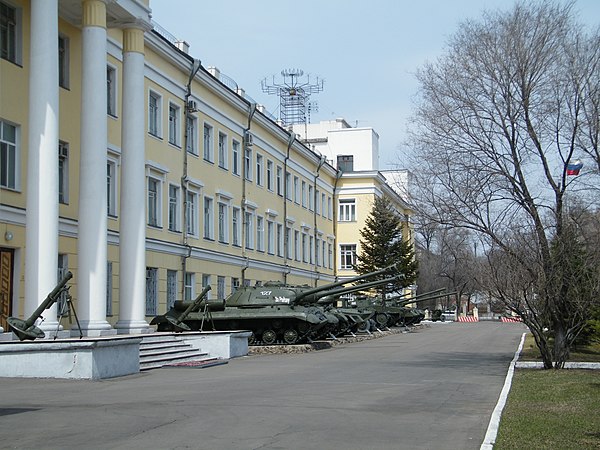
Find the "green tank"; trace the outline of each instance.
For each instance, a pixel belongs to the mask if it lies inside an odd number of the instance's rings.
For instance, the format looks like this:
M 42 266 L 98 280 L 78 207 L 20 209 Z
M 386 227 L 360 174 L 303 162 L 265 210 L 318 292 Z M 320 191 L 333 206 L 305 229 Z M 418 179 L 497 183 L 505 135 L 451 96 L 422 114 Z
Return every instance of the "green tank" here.
M 356 290 L 357 285 L 342 287 L 346 284 L 354 283 L 391 272 L 395 268 L 391 266 L 385 269 L 345 280 L 316 287 L 286 285 L 280 282 L 271 281 L 259 286 L 241 287 L 224 300 L 219 302 L 197 299 L 193 302 L 175 302 L 174 307 L 165 314 L 154 318 L 151 323 L 157 325 L 157 331 L 212 330 L 248 330 L 252 332 L 249 342 L 251 345 L 296 344 L 318 339 L 336 330 L 339 325 L 340 316 L 325 310 L 324 305 L 329 304 L 331 296 L 338 296 L 349 290 Z

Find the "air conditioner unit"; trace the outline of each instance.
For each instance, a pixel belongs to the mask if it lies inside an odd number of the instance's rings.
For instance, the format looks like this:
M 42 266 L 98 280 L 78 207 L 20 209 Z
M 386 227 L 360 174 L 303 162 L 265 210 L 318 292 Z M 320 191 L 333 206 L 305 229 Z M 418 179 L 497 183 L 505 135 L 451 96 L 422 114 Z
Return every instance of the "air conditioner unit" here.
M 248 131 L 246 131 L 244 135 L 245 146 L 249 147 L 252 146 L 253 146 L 253 135 Z
M 196 112 L 198 111 L 197 102 L 193 100 L 189 100 L 191 101 L 188 101 L 187 106 L 189 112 Z

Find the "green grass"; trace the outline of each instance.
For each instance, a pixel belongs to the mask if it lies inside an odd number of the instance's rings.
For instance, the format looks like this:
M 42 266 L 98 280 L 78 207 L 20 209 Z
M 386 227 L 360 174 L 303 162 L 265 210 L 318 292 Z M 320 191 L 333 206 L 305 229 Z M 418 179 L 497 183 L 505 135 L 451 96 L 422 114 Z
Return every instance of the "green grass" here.
M 570 354 L 569 361 L 578 362 L 600 362 L 600 343 L 594 343 L 593 345 L 573 349 Z M 541 361 L 540 354 L 533 337 L 530 333 L 528 333 L 525 340 L 522 352 L 520 356 L 519 360 L 524 361 Z
M 507 403 L 503 412 L 494 450 L 512 449 L 600 449 L 600 371 L 586 370 L 537 370 L 517 369 L 515 374 Z

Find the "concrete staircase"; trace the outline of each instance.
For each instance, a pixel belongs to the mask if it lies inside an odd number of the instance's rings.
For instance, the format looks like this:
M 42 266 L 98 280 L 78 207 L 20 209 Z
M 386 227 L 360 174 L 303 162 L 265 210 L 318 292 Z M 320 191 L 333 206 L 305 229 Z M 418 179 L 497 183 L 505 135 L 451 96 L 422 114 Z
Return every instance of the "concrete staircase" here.
M 224 364 L 228 362 L 210 356 L 195 348 L 178 337 L 169 334 L 143 336 L 140 346 L 140 371 L 145 371 L 160 368 L 165 366 L 202 367 L 208 367 L 214 365 Z

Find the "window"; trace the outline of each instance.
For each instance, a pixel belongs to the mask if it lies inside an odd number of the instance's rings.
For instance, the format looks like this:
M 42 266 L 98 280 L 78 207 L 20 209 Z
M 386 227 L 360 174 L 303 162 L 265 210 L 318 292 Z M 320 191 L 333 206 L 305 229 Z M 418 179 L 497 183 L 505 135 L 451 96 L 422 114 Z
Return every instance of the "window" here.
M 326 211 L 327 204 L 326 201 L 326 195 L 327 194 L 323 193 L 321 195 L 321 208 L 322 208 L 321 213 L 322 217 L 324 217 L 325 218 L 327 216 Z
M 169 188 L 169 199 L 168 222 L 168 229 L 171 231 L 180 231 L 179 221 L 180 219 L 180 187 L 179 187 L 170 183 Z
M 251 148 L 247 147 L 246 147 L 244 151 L 244 170 L 246 180 L 252 180 L 252 152 Z
M 193 116 L 188 115 L 186 119 L 186 151 L 191 154 L 198 156 L 197 133 L 197 118 Z
M 353 172 L 353 155 L 338 155 L 337 158 L 337 168 L 343 172 Z
M 286 199 L 291 200 L 292 200 L 292 196 L 293 194 L 292 190 L 291 175 L 288 171 L 285 174 L 285 183 L 286 195 Z
M 347 270 L 353 269 L 355 263 L 356 257 L 356 244 L 346 244 L 344 245 L 340 245 L 340 269 L 349 269 Z
M 330 196 L 328 196 L 327 201 L 327 217 L 330 221 L 332 218 L 332 200 Z
M 302 206 L 306 208 L 307 204 L 307 186 L 305 181 L 302 181 L 301 185 L 302 205 Z
M 240 208 L 232 208 L 232 244 L 235 246 L 241 246 L 240 237 Z
M 266 169 L 267 175 L 266 174 L 267 189 L 271 191 L 273 190 L 273 161 L 269 160 L 267 160 L 267 165 Z
M 145 314 L 148 316 L 155 316 L 157 312 L 158 288 L 158 268 L 152 268 L 146 267 L 146 309 Z
M 245 247 L 248 249 L 254 249 L 254 237 L 253 230 L 254 232 L 253 221 L 253 213 L 249 211 L 245 211 L 245 225 L 246 243 Z
M 180 147 L 180 108 L 176 105 L 172 103 L 169 103 L 169 128 L 168 139 L 170 144 Z
M 68 89 L 70 80 L 70 43 L 69 38 L 63 35 L 59 35 L 58 40 L 58 51 L 59 85 L 60 87 Z
M 177 297 L 177 270 L 167 270 L 167 290 L 166 292 L 167 310 L 169 310 L 173 307 Z
M 213 199 L 208 197 L 204 197 L 204 238 L 209 239 L 214 239 L 214 234 L 213 230 L 214 226 L 213 219 Z
M 299 180 L 298 176 L 294 176 L 293 182 L 294 194 L 294 202 L 298 204 L 299 204 L 300 200 L 300 193 Z
M 117 213 L 117 198 L 116 194 L 117 190 L 117 164 L 115 160 L 109 159 L 107 162 L 107 214 L 112 217 L 116 217 Z
M 292 248 L 293 250 L 292 243 L 292 232 L 291 228 L 286 226 L 285 231 L 285 241 L 286 239 L 285 245 L 288 245 L 287 246 L 285 250 L 287 259 L 291 259 L 293 255 L 292 254 Z
M 18 189 L 18 177 L 19 155 L 17 151 L 17 143 L 18 131 L 17 127 L 6 122 L 0 120 L 0 186 L 5 188 L 14 189 Z
M 307 235 L 306 233 L 302 233 L 302 259 L 303 262 L 308 262 L 308 251 L 307 244 L 308 246 L 307 239 Z
M 239 142 L 234 140 L 232 143 L 232 171 L 234 175 L 239 175 L 240 165 L 240 144 Z
M 69 182 L 68 176 L 69 148 L 68 143 L 59 140 L 58 149 L 58 174 L 59 178 L 58 187 L 58 194 L 59 202 L 63 204 L 68 204 L 68 194 Z
M 228 243 L 228 237 L 229 233 L 228 226 L 228 205 L 224 203 L 218 202 L 218 241 L 224 243 Z
M 277 250 L 277 256 L 282 257 L 283 255 L 283 225 L 279 223 L 277 225 L 277 232 L 276 241 L 277 247 L 276 252 Z
M 283 196 L 282 189 L 282 174 L 283 170 L 281 166 L 277 166 L 276 171 L 276 191 L 277 195 Z
M 259 187 L 263 185 L 263 178 L 262 180 L 263 172 L 263 159 L 262 155 L 257 154 L 256 157 L 256 183 Z
M 117 84 L 116 68 L 107 65 L 107 114 L 116 118 L 117 114 L 116 100 L 117 98 Z
M 256 243 L 256 249 L 259 251 L 264 251 L 264 218 L 260 216 L 257 216 L 256 221 L 257 236 Z
M 275 239 L 274 230 L 275 232 L 274 222 L 267 220 L 267 253 L 271 255 L 275 254 L 274 253 L 275 245 Z
M 320 194 L 319 190 L 316 190 L 315 193 L 315 210 L 316 214 L 320 214 Z
M 333 268 L 333 245 L 332 243 L 328 243 L 328 268 L 331 269 Z
M 205 123 L 203 129 L 203 159 L 209 162 L 213 162 L 213 129 L 210 125 Z
M 309 236 L 309 260 L 310 264 L 313 264 L 314 262 L 314 238 L 311 234 L 311 236 Z
M 210 285 L 211 285 L 211 275 L 209 274 L 203 274 L 202 277 L 202 288 L 204 288 Z M 210 291 L 209 291 L 206 296 L 205 298 L 208 299 L 210 298 Z
M 195 295 L 195 274 L 190 272 L 186 272 L 184 279 L 184 301 L 190 302 L 194 299 Z
M 148 113 L 148 131 L 152 136 L 160 137 L 161 133 L 161 99 L 160 95 L 150 90 L 149 96 Z
M 313 211 L 314 199 L 313 192 L 313 188 L 312 186 L 308 186 L 308 209 L 311 211 Z
M 232 293 L 236 291 L 239 287 L 240 286 L 240 282 L 239 278 L 232 277 L 231 280 L 231 289 Z
M 186 229 L 187 233 L 194 236 L 198 236 L 198 193 L 191 191 L 187 191 L 186 198 Z
M 154 178 L 148 177 L 148 205 L 147 209 L 148 221 L 148 225 L 156 227 L 160 227 L 160 180 Z
M 223 133 L 219 132 L 218 139 L 218 161 L 219 167 L 227 169 L 227 136 Z
M 20 50 L 21 40 L 20 36 L 21 32 L 21 20 L 20 13 L 21 11 L 3 2 L 0 2 L 0 58 L 16 63 L 20 63 Z
M 67 291 L 63 290 L 58 298 L 57 305 L 57 318 L 67 315 L 69 312 L 69 308 L 67 296 Z M 58 254 L 58 267 L 57 278 L 59 281 L 63 279 L 66 274 L 68 270 L 68 254 Z M 108 304 L 107 309 L 108 311 Z
M 356 221 L 356 206 L 355 199 L 339 199 L 339 221 Z
M 223 276 L 218 276 L 217 279 L 217 299 L 222 300 L 225 298 L 225 277 Z
M 300 261 L 300 233 L 298 230 L 294 230 L 294 245 L 295 259 L 296 261 Z

